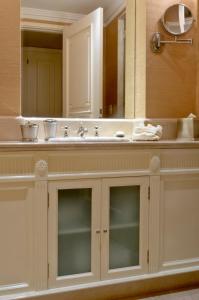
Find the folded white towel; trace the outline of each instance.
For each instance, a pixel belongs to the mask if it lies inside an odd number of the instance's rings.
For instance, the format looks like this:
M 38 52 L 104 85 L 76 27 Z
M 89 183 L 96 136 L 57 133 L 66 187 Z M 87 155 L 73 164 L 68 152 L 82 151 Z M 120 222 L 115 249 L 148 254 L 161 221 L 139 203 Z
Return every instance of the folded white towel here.
M 159 125 L 155 126 L 149 124 L 146 126 L 136 127 L 133 132 L 132 138 L 133 140 L 137 140 L 142 141 L 140 140 L 147 141 L 157 141 L 161 138 L 162 134 L 162 126 Z

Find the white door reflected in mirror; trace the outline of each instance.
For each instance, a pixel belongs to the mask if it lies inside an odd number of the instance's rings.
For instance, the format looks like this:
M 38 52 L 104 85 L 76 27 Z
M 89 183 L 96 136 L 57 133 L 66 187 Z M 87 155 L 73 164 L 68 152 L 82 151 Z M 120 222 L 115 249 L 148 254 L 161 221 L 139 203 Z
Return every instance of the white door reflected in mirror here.
M 96 118 L 100 117 L 117 118 L 123 118 L 125 109 L 125 24 L 126 4 L 126 0 L 86 0 L 60 1 L 25 0 L 21 0 L 22 12 L 21 16 L 22 24 L 22 115 L 29 117 L 33 116 L 38 117 L 65 117 Z M 104 8 L 105 16 L 103 20 L 103 9 L 99 8 L 91 12 L 91 8 L 93 9 L 101 5 Z M 71 20 L 67 23 L 66 19 L 61 22 L 56 21 L 67 16 Z M 25 20 L 25 28 L 23 25 L 23 20 Z M 42 14 L 45 15 L 42 20 Z M 27 23 L 27 15 L 29 19 Z
M 63 88 L 64 92 L 63 97 L 63 117 L 80 117 L 97 118 L 101 116 L 102 106 L 102 78 L 103 62 L 103 8 L 98 8 L 98 9 L 70 26 L 65 26 L 63 36 L 63 59 L 64 57 L 63 66 Z

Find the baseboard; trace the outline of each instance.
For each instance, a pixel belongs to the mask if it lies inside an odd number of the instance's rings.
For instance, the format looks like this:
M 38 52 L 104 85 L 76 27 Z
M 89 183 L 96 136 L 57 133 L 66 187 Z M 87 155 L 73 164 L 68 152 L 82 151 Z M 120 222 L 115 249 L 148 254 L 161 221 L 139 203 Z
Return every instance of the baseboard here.
M 163 277 L 146 279 L 113 285 L 104 286 L 85 289 L 63 293 L 47 295 L 43 296 L 26 298 L 28 300 L 92 300 L 107 300 L 132 299 L 137 299 L 164 293 L 168 293 L 170 291 L 176 291 L 186 289 L 196 288 L 199 287 L 199 271 L 194 271 L 196 272 L 192 272 L 174 275 L 170 275 Z

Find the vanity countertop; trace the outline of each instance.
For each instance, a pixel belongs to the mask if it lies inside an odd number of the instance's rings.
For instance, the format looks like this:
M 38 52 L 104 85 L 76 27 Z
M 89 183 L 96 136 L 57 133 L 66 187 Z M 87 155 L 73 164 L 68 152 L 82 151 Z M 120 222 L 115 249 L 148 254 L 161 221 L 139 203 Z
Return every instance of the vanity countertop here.
M 71 150 L 75 150 L 79 149 L 84 150 L 88 149 L 98 150 L 102 149 L 107 150 L 111 149 L 115 150 L 120 149 L 176 149 L 199 149 L 199 140 L 171 140 L 149 141 L 141 141 L 119 142 L 46 142 L 42 140 L 41 141 L 35 142 L 10 141 L 0 141 L 0 152 L 11 151 L 53 151 L 57 150 L 62 151 Z

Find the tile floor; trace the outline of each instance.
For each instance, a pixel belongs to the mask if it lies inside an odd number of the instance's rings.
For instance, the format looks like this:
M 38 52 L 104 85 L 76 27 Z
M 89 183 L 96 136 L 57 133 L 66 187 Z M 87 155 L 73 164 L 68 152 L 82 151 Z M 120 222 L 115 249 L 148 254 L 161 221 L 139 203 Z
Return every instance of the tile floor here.
M 195 289 L 193 290 L 185 291 L 177 293 L 173 293 L 165 295 L 158 296 L 154 297 L 144 298 L 146 299 L 139 299 L 142 300 L 199 300 L 199 289 Z

